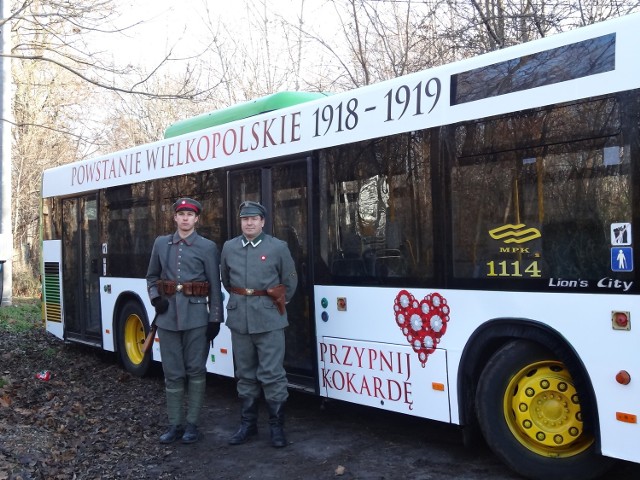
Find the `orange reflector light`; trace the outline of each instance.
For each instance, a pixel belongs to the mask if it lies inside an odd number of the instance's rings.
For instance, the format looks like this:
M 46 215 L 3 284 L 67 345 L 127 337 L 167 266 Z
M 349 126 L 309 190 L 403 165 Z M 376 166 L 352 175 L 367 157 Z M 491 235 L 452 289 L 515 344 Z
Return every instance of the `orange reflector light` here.
M 228 353 L 228 349 L 224 348 L 221 348 L 220 351 L 222 354 L 226 354 Z
M 637 416 L 633 414 L 626 413 L 620 412 L 616 412 L 616 419 L 619 421 L 627 423 L 631 423 L 636 424 L 637 422 Z
M 444 391 L 445 389 L 445 388 L 444 384 L 435 382 L 432 382 L 432 389 L 438 391 Z
M 617 373 L 615 378 L 618 383 L 622 385 L 627 385 L 629 384 L 631 380 L 630 375 L 627 371 L 623 370 L 622 370 Z

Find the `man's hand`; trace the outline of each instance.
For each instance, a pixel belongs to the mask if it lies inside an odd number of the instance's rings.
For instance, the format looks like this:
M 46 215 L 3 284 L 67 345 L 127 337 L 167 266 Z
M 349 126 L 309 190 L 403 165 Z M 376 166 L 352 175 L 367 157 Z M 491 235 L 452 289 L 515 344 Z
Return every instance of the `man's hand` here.
M 157 315 L 165 313 L 168 309 L 169 307 L 169 303 L 168 299 L 162 296 L 158 296 L 151 300 L 151 302 L 155 309 Z
M 218 322 L 209 322 L 207 326 L 206 337 L 208 342 L 212 342 L 219 333 L 220 331 L 220 325 L 222 325 Z

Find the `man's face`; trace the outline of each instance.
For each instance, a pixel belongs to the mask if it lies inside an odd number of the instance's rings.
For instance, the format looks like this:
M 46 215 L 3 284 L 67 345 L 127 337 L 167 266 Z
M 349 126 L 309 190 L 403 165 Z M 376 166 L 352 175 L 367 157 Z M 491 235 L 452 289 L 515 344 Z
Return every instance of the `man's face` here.
M 189 232 L 195 229 L 195 225 L 197 221 L 198 217 L 195 212 L 188 210 L 183 210 L 175 213 L 174 219 L 176 222 L 178 229 L 183 232 Z
M 257 216 L 241 217 L 241 230 L 244 235 L 248 240 L 252 240 L 261 234 L 264 226 L 265 220 L 259 215 Z

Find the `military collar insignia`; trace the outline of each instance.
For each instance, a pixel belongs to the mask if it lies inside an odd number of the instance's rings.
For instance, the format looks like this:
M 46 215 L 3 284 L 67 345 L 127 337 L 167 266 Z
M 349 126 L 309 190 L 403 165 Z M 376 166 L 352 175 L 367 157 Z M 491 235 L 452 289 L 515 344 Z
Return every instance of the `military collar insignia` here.
M 245 247 L 250 244 L 255 248 L 256 247 L 261 243 L 264 238 L 264 232 L 261 233 L 261 234 L 252 240 L 248 240 L 243 234 L 241 239 L 243 247 Z

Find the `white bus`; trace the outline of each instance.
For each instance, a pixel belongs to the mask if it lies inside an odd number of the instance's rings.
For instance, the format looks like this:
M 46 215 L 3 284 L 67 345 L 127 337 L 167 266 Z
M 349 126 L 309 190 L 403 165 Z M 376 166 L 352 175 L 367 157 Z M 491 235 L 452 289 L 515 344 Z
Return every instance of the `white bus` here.
M 640 16 L 633 15 L 335 95 L 285 93 L 180 122 L 168 128 L 165 140 L 48 170 L 43 174 L 43 309 L 48 330 L 65 341 L 86 343 L 118 354 L 127 370 L 141 376 L 160 355 L 157 342 L 147 356 L 140 351 L 153 314 L 144 278 L 154 237 L 174 230 L 170 206 L 178 196 L 194 196 L 205 205 L 199 231 L 219 244 L 239 233 L 236 207 L 244 200 L 261 201 L 268 209 L 266 230 L 290 244 L 301 282 L 289 309 L 286 365 L 291 387 L 327 397 L 462 426 L 464 433 L 481 432 L 497 456 L 527 478 L 592 478 L 602 473 L 616 459 L 640 462 L 640 329 L 631 326 L 640 319 L 640 287 L 636 273 L 635 230 L 640 229 Z M 211 350 L 207 367 L 212 374 L 234 375 L 229 331 L 224 327 Z

